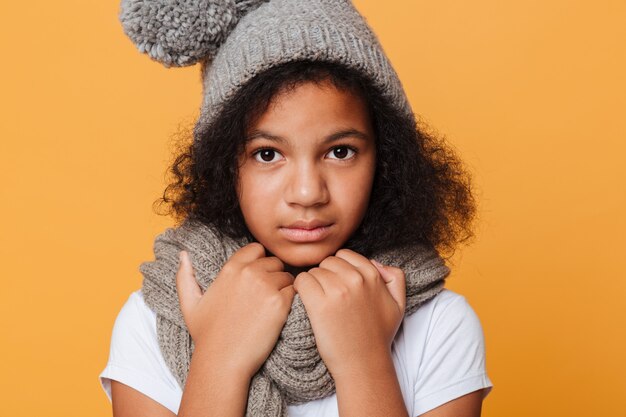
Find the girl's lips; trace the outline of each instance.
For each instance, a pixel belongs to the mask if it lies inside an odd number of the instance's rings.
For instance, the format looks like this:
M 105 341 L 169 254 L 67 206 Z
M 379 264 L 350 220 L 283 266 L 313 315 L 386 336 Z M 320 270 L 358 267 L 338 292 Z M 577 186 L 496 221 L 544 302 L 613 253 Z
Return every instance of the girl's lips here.
M 333 224 L 319 227 L 313 229 L 291 228 L 283 227 L 279 228 L 279 229 L 286 239 L 295 242 L 312 242 L 322 240 L 327 237 Z

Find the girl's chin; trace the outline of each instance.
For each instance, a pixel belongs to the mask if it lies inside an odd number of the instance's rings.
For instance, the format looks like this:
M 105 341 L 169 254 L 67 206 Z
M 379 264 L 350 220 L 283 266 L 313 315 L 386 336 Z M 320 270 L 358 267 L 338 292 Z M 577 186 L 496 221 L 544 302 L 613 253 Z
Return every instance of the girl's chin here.
M 316 266 L 326 258 L 334 253 L 333 252 L 321 251 L 317 253 L 312 253 L 311 249 L 305 250 L 300 253 L 296 252 L 286 253 L 277 253 L 273 255 L 276 256 L 293 269 L 309 269 Z

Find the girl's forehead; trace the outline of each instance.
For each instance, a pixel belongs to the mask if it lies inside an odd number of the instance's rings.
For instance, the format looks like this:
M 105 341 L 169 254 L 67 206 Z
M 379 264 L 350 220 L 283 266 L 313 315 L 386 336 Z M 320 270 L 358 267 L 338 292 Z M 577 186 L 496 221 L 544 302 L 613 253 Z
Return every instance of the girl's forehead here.
M 353 140 L 353 142 L 365 144 L 368 142 L 373 142 L 373 138 L 372 133 L 366 130 L 361 130 L 354 128 L 340 128 L 327 135 L 318 137 L 315 142 L 322 146 L 330 145 L 341 140 Z M 265 130 L 255 129 L 245 139 L 246 143 L 253 143 L 254 141 L 263 139 L 285 146 L 294 143 L 302 143 L 302 139 L 293 138 L 289 135 L 283 136 Z
M 329 77 L 318 80 L 304 80 L 294 83 L 285 84 L 278 88 L 276 92 L 270 100 L 270 106 L 275 105 L 296 95 L 301 95 L 305 92 L 315 92 L 319 94 L 323 94 L 333 96 L 341 96 L 348 97 L 353 100 L 362 100 L 362 94 L 359 92 L 346 86 L 339 86 Z
M 283 125 L 291 128 L 306 127 L 316 127 L 321 128 L 329 124 L 343 124 L 345 128 L 354 125 L 366 125 L 370 123 L 367 103 L 363 98 L 349 91 L 340 89 L 329 83 L 321 84 L 311 82 L 302 84 L 274 96 L 263 111 L 248 125 L 248 130 L 269 128 L 280 129 Z

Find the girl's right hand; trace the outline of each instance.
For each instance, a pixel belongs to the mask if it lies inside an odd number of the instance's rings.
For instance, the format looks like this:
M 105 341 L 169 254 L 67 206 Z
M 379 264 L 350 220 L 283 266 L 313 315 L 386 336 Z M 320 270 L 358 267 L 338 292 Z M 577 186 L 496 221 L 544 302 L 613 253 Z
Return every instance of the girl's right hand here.
M 184 250 L 180 254 L 180 263 L 176 278 L 177 290 L 182 314 L 196 349 L 202 344 L 202 349 L 208 349 L 215 358 L 231 371 L 247 373 L 250 378 L 256 373 L 272 351 L 289 314 L 295 293 L 293 286 L 294 276 L 284 270 L 284 263 L 276 257 L 265 257 L 265 248 L 259 242 L 253 242 L 237 250 L 224 265 L 221 271 L 204 294 L 196 279 L 188 254 Z

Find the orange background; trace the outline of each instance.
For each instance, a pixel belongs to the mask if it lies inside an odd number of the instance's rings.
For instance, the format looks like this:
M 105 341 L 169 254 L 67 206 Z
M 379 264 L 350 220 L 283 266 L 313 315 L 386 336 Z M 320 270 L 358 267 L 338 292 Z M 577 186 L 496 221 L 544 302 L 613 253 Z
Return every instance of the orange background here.
M 626 282 L 625 277 L 626 215 L 626 144 L 626 2 L 567 0 L 508 2 L 492 0 L 435 2 L 358 0 L 354 4 L 368 18 L 402 79 L 415 111 L 457 148 L 473 173 L 480 202 L 480 221 L 475 244 L 458 252 L 447 287 L 464 295 L 481 318 L 487 345 L 487 371 L 495 387 L 484 403 L 483 416 L 626 416 Z M 118 1 L 62 1 L 8 2 L 0 17 L 1 84 L 0 167 L 4 182 L 0 188 L 2 287 L 0 298 L 2 416 L 111 416 L 110 405 L 96 378 L 106 363 L 113 320 L 130 293 L 142 286 L 138 264 L 152 258 L 152 241 L 172 221 L 152 214 L 151 204 L 163 190 L 165 169 L 171 158 L 171 138 L 180 123 L 192 123 L 200 103 L 199 66 L 168 70 L 138 53 L 117 22 Z

